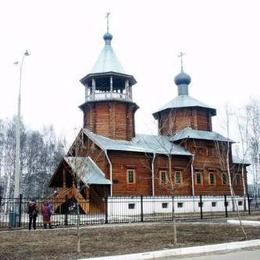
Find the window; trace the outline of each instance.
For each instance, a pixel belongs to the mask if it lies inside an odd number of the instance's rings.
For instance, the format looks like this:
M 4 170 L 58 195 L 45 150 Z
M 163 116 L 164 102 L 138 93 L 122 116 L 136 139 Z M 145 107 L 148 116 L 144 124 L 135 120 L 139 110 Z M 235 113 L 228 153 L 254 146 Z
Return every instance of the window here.
M 182 172 L 180 171 L 176 171 L 175 174 L 175 183 L 177 184 L 181 184 L 182 182 Z
M 215 185 L 216 183 L 216 179 L 215 174 L 211 172 L 210 174 L 209 172 L 209 184 L 211 185 Z
M 218 202 L 212 202 L 212 207 L 216 207 L 217 203 Z
M 236 185 L 240 185 L 241 184 L 241 180 L 240 175 L 236 174 L 238 175 L 235 175 L 235 183 Z
M 168 203 L 162 203 L 162 208 L 168 208 Z
M 135 203 L 129 203 L 128 205 L 128 209 L 134 209 L 135 207 Z
M 228 184 L 228 180 L 227 175 L 228 174 L 224 173 L 222 175 L 222 183 L 223 185 L 227 185 Z
M 127 183 L 130 184 L 134 184 L 135 182 L 135 170 L 131 169 L 128 169 L 127 172 Z
M 167 176 L 167 171 L 160 171 L 160 184 L 166 184 L 168 179 Z
M 200 172 L 196 172 L 195 175 L 196 179 L 195 180 L 197 185 L 201 185 L 203 182 L 202 173 Z
M 243 201 L 238 201 L 238 206 L 242 206 L 243 205 Z
M 183 203 L 182 202 L 178 202 L 177 205 L 178 208 L 182 208 L 183 207 Z

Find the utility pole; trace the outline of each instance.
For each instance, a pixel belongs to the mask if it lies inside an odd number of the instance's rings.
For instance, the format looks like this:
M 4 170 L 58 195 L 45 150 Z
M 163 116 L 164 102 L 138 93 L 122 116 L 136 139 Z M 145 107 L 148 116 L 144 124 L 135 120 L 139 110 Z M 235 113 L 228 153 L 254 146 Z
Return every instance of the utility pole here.
M 21 170 L 20 163 L 20 137 L 21 117 L 21 95 L 22 79 L 22 75 L 24 60 L 25 57 L 30 55 L 28 51 L 29 50 L 26 50 L 22 57 L 21 62 L 18 62 L 18 61 L 13 64 L 18 65 L 20 65 L 19 85 L 18 96 L 18 108 L 16 122 L 16 148 L 15 167 L 15 178 L 14 197 L 16 199 L 18 199 L 20 195 L 20 170 Z

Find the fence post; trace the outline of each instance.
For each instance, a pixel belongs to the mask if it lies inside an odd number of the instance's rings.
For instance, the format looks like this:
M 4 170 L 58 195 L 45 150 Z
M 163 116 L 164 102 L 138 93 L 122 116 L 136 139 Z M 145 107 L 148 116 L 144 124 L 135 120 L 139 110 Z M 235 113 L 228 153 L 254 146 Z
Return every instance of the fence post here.
M 224 199 L 225 213 L 225 217 L 227 218 L 228 217 L 228 213 L 227 206 L 228 206 L 227 197 L 228 196 L 224 195 Z
M 247 194 L 248 206 L 248 214 L 251 215 L 251 206 L 250 203 L 251 205 L 251 201 L 249 195 L 250 194 Z
M 141 197 L 141 206 L 140 204 L 141 208 L 141 222 L 143 222 L 143 195 L 141 195 L 140 199 Z
M 172 221 L 174 221 L 175 215 L 174 201 L 174 196 L 172 196 Z
M 200 210 L 200 219 L 203 219 L 203 206 L 202 195 L 200 195 L 200 200 L 199 204 Z
M 105 224 L 108 224 L 108 198 L 106 195 L 105 200 Z
M 19 196 L 19 216 L 18 223 L 18 227 L 21 227 L 21 222 L 22 208 L 22 202 L 23 196 L 21 193 Z
M 69 196 L 65 195 L 65 206 L 66 204 L 65 208 L 64 225 L 67 226 L 68 224 L 68 204 L 67 199 L 68 201 L 68 197 Z

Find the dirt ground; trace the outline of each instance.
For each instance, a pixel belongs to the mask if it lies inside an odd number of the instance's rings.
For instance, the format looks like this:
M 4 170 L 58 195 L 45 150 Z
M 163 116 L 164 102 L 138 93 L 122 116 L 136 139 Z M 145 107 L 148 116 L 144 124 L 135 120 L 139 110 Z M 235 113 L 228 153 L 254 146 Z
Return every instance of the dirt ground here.
M 142 224 L 137 224 L 114 225 L 108 226 L 88 226 L 80 229 L 81 237 L 81 246 L 82 252 L 78 255 L 76 252 L 77 236 L 76 229 L 62 229 L 42 230 L 42 229 L 30 231 L 25 230 L 5 232 L 0 232 L 0 260 L 11 259 L 75 259 L 83 257 L 106 256 L 110 255 L 134 253 L 173 248 L 173 228 L 171 223 L 146 223 Z M 240 241 L 244 239 L 241 229 L 237 226 L 233 226 L 222 223 L 177 223 L 178 239 L 178 243 L 177 247 L 211 244 L 232 241 Z M 255 239 L 260 238 L 260 227 L 245 227 L 249 239 Z

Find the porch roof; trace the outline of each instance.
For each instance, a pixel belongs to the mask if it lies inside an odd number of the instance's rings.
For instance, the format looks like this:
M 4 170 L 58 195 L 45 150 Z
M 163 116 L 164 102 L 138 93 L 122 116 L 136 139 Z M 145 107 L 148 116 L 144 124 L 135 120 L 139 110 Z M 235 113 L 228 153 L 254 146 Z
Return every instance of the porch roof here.
M 90 157 L 64 157 L 64 159 L 81 180 L 83 183 L 88 184 L 111 185 L 111 181 L 106 178 L 104 173 L 103 172 Z

